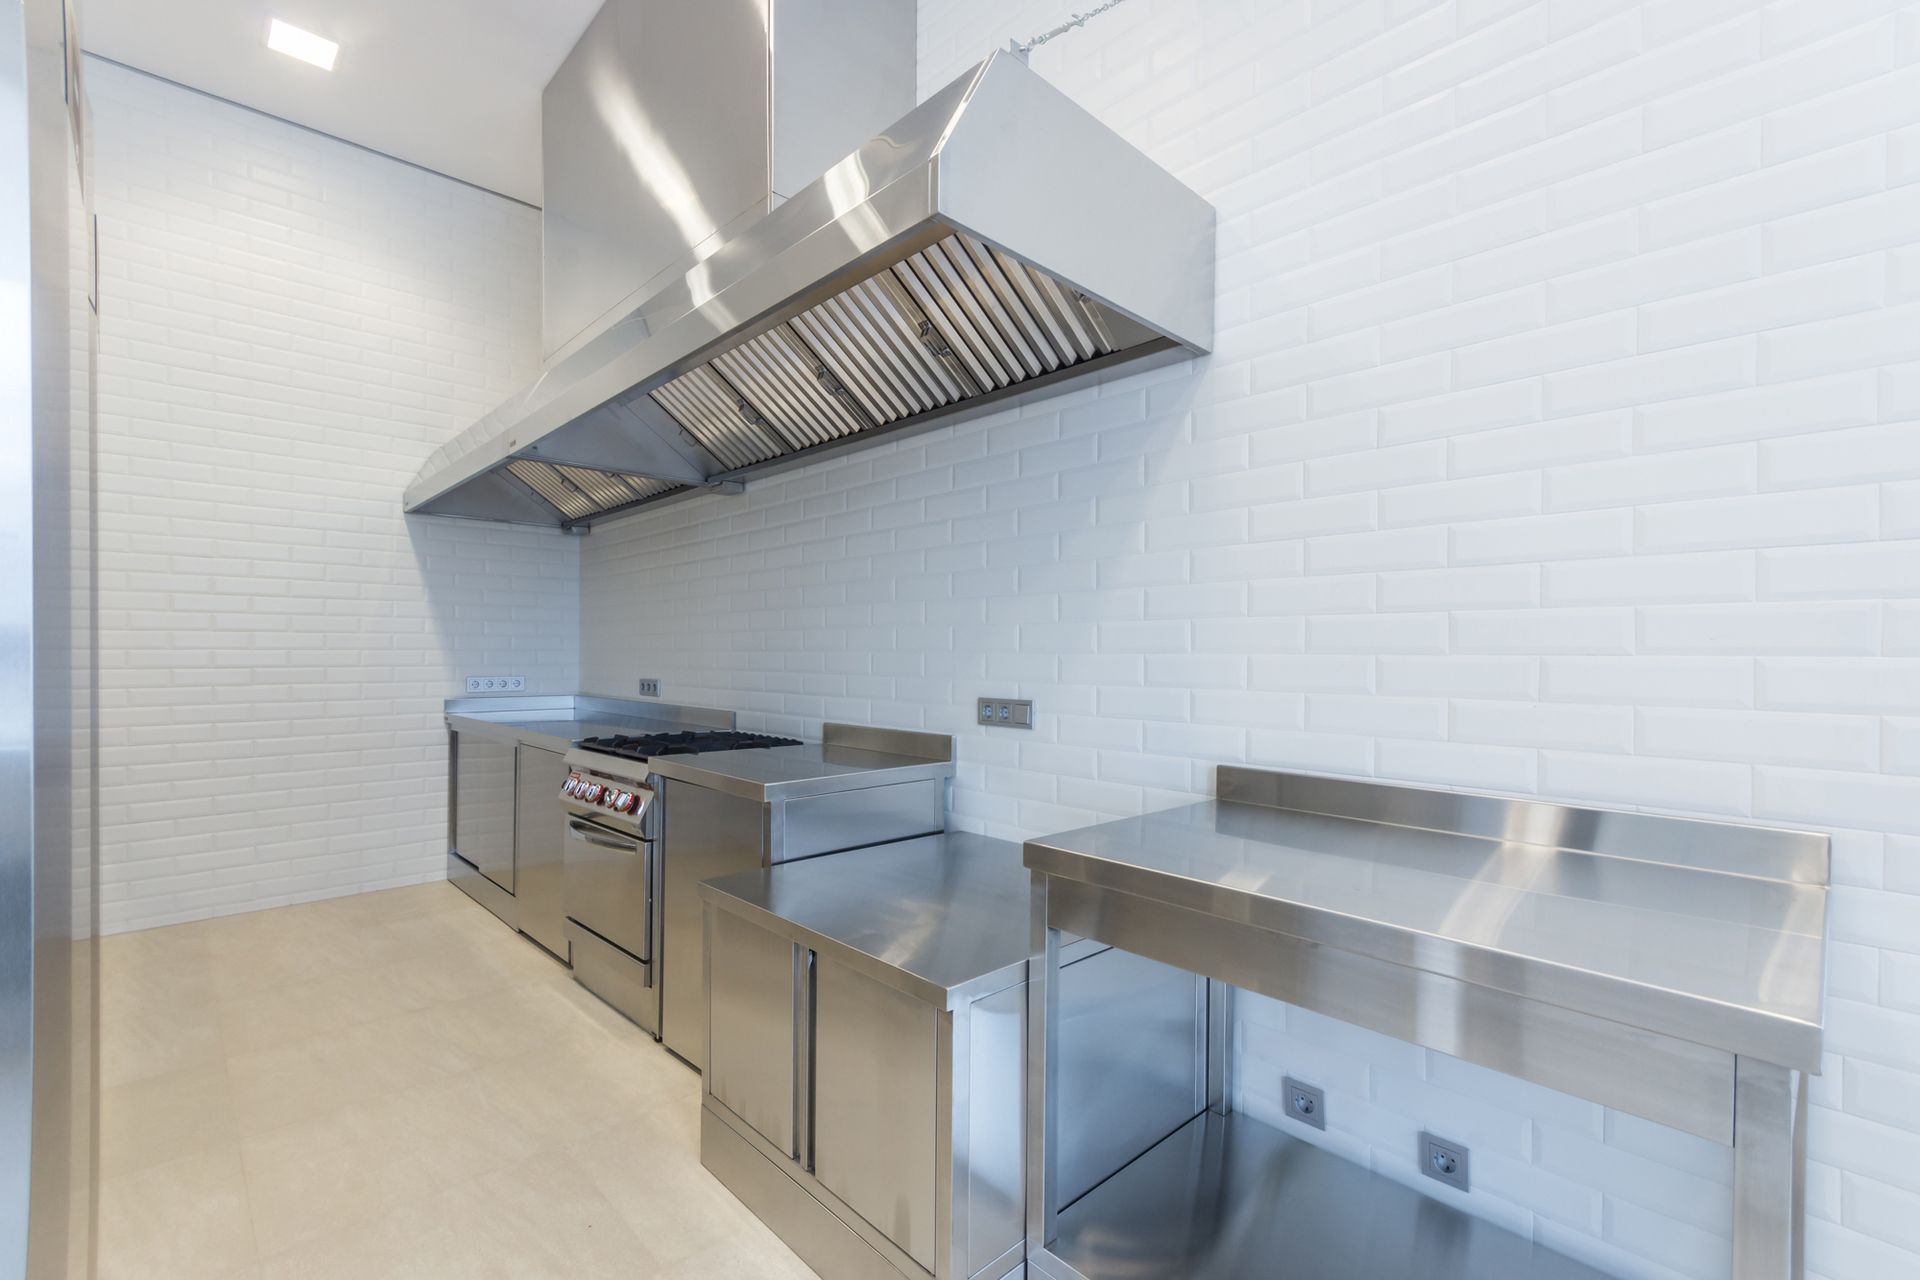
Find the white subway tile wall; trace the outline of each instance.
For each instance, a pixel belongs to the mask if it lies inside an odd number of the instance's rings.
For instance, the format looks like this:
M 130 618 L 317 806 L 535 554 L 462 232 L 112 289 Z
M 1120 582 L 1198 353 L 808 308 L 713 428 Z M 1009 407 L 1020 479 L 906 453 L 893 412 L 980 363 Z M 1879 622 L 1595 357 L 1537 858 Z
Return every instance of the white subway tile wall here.
M 658 675 L 672 698 L 737 707 L 752 726 L 807 733 L 834 717 L 959 734 L 958 824 L 1014 838 L 1181 802 L 1210 791 L 1215 763 L 1238 761 L 1814 826 L 1838 832 L 1829 1068 L 1814 1087 L 1809 1274 L 1829 1280 L 1893 1280 L 1920 1266 L 1920 660 L 1920 270 L 1920 6 L 1881 0 L 1133 0 L 1035 52 L 1033 66 L 1219 206 L 1218 347 L 1198 364 L 1114 381 L 597 529 L 584 546 L 582 665 L 587 686 L 619 693 Z M 1240 1105 L 1276 1119 L 1283 1071 L 1328 1088 L 1329 1145 L 1629 1277 L 1720 1277 L 1730 1265 L 1726 1150 L 1257 998 L 1244 1001 Z M 931 91 L 994 48 L 1065 20 L 1084 0 L 920 0 L 920 89 Z M 1473 1144 L 1477 1188 L 1465 1199 L 1413 1174 L 1414 1135 L 1422 1126 Z M 974 697 L 1035 699 L 1033 733 L 972 725 Z
M 111 932 L 444 876 L 446 768 L 440 705 L 466 674 L 522 674 L 533 691 L 571 692 L 577 680 L 578 545 L 554 533 L 402 516 L 400 492 L 426 455 L 538 369 L 539 220 L 531 208 L 98 60 L 88 66 L 95 122 L 103 306 L 100 369 L 101 920 Z

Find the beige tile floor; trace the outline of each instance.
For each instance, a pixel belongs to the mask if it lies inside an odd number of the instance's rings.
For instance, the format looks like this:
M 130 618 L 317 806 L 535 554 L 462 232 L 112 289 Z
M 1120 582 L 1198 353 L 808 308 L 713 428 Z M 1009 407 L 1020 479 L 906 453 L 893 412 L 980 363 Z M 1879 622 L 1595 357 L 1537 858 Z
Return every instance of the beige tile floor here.
M 814 1275 L 698 1164 L 699 1077 L 570 980 L 565 971 L 446 883 L 439 883 L 111 937 L 101 943 L 100 1280 L 309 1280 L 455 1277 L 805 1280 Z

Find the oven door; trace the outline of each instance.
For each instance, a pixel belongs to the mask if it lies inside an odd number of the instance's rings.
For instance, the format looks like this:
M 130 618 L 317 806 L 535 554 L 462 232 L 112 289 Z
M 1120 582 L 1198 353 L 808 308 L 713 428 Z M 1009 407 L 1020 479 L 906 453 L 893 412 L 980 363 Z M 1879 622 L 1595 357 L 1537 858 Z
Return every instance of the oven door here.
M 564 875 L 565 912 L 569 920 L 644 965 L 652 959 L 653 844 L 646 837 L 571 813 L 565 818 Z

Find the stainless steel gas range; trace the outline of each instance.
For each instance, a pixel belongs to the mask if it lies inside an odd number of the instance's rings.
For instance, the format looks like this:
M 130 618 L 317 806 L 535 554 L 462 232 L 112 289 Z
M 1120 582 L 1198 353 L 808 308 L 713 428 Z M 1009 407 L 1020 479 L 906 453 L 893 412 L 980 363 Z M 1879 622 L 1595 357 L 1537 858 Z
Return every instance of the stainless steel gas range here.
M 819 743 L 725 730 L 582 738 L 565 756 L 567 771 L 559 799 L 565 814 L 565 929 L 575 978 L 697 1068 L 706 1060 L 700 880 L 755 867 L 944 831 L 947 787 L 953 772 L 952 738 L 942 735 L 827 724 Z

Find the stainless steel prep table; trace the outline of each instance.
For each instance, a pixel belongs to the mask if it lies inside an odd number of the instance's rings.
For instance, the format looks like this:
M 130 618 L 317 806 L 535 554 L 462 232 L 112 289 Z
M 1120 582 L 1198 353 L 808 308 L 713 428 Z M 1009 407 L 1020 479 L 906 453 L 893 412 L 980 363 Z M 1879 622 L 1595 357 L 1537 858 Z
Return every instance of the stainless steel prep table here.
M 1024 859 L 1034 874 L 1030 1076 L 1029 1263 L 1039 1275 L 1066 1280 L 1135 1274 L 1149 1222 L 1138 1205 L 1160 1203 L 1159 1225 L 1233 1219 L 1239 1195 L 1304 1194 L 1298 1141 L 1230 1113 L 1231 988 L 1242 987 L 1733 1146 L 1735 1278 L 1776 1280 L 1800 1274 L 1806 1075 L 1820 1069 L 1829 842 L 1823 835 L 1222 766 L 1217 800 L 1028 842 Z M 1062 931 L 1096 938 L 1213 978 L 1209 1104 L 1173 1141 L 1058 1214 L 1048 1208 L 1056 1175 L 1054 1006 Z M 1423 1198 L 1414 1224 L 1397 1188 L 1363 1171 L 1359 1185 L 1376 1187 L 1366 1214 L 1305 1216 L 1325 1224 L 1314 1275 L 1450 1277 L 1568 1274 L 1569 1260 L 1534 1249 L 1522 1269 L 1495 1243 L 1476 1253 L 1436 1249 L 1435 1231 L 1456 1239 L 1469 1230 L 1457 1214 Z M 1189 1253 L 1157 1274 L 1219 1277 L 1275 1274 L 1263 1233 L 1202 1230 L 1180 1237 Z M 1341 1224 L 1370 1219 L 1404 1228 L 1405 1256 L 1382 1257 L 1379 1229 L 1341 1239 Z M 1495 1228 L 1472 1224 L 1475 1239 L 1496 1242 Z
M 999 1280 L 1020 1273 L 1024 1250 L 1023 1089 L 1028 880 L 1017 844 L 970 834 L 945 833 L 727 876 L 704 883 L 706 988 L 710 1007 L 702 1130 L 702 1162 L 823 1275 L 843 1279 Z M 1062 979 L 1071 1026 L 1063 1039 L 1076 1087 L 1066 1124 L 1080 1177 L 1092 1185 L 1163 1138 L 1204 1102 L 1204 1078 L 1178 1063 L 1204 1031 L 1205 987 L 1191 975 L 1087 940 L 1071 940 Z

